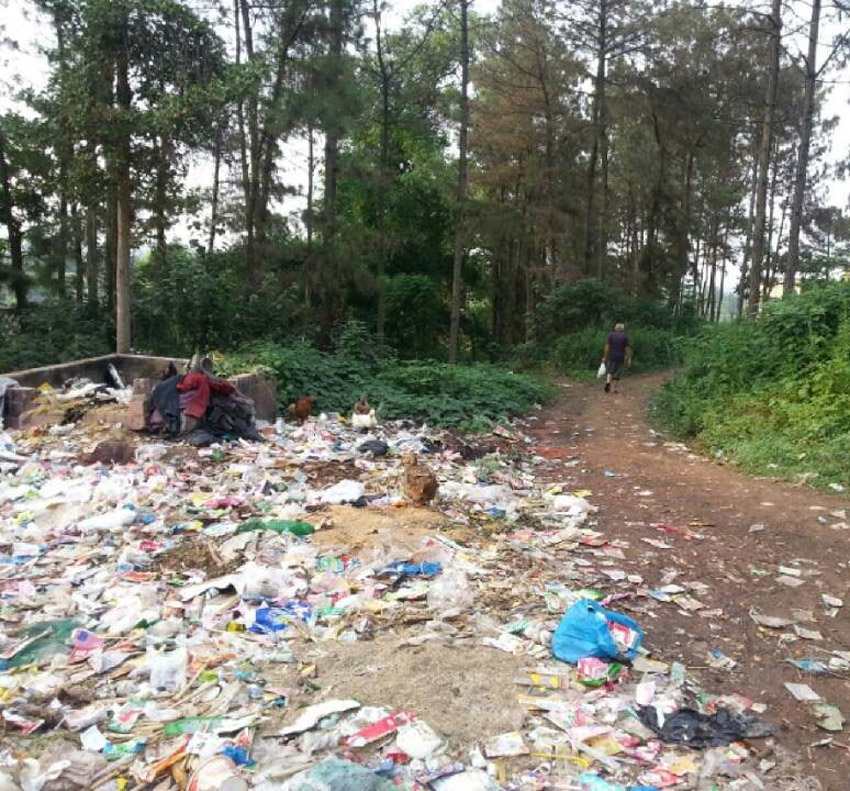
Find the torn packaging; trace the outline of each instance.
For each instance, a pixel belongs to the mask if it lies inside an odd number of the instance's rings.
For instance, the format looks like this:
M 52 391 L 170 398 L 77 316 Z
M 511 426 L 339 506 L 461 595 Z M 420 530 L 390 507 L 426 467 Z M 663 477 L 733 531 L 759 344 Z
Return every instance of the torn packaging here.
M 683 708 L 659 721 L 659 714 L 655 707 L 647 706 L 638 709 L 638 716 L 641 722 L 659 735 L 664 742 L 681 744 L 697 749 L 726 745 L 744 738 L 765 738 L 772 735 L 772 728 L 767 724 L 755 718 L 735 714 L 721 708 L 711 715 L 703 714 L 695 710 Z
M 251 439 L 262 439 L 256 430 L 254 405 L 252 401 L 240 393 L 229 383 L 201 372 L 194 372 L 186 376 L 174 376 L 158 384 L 149 398 L 146 408 L 146 424 L 151 431 L 162 430 L 171 435 L 179 435 L 196 428 L 201 428 L 218 437 L 228 433 Z

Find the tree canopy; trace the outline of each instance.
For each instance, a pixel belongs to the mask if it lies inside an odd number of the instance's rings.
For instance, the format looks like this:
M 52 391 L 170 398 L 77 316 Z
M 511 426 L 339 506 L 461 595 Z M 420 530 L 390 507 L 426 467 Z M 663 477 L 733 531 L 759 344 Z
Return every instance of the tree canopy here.
M 48 78 L 13 95 L 0 114 L 0 284 L 12 315 L 59 302 L 97 326 L 119 348 L 182 353 L 195 346 L 230 348 L 251 340 L 306 336 L 326 346 L 339 323 L 356 318 L 404 357 L 482 358 L 534 341 L 558 289 L 591 278 L 678 313 L 719 321 L 730 298 L 742 313 L 784 289 L 835 276 L 848 262 L 848 208 L 830 201 L 830 188 L 843 174 L 833 167 L 836 120 L 825 116 L 829 91 L 847 80 L 848 30 L 845 0 L 718 5 L 681 0 L 583 0 L 563 5 L 544 0 L 504 0 L 494 9 L 469 0 L 442 0 L 401 8 L 376 0 L 25 0 Z M 14 41 L 8 40 L 5 62 L 15 63 Z

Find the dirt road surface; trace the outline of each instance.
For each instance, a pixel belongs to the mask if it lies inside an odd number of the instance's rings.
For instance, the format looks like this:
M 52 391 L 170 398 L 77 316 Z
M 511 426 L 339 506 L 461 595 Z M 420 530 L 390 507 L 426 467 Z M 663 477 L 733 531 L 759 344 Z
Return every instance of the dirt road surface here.
M 741 694 L 768 707 L 763 716 L 776 727 L 779 744 L 797 755 L 799 771 L 817 776 L 826 791 L 843 791 L 848 788 L 847 768 L 850 763 L 850 733 L 830 733 L 818 727 L 810 704 L 795 701 L 784 682 L 807 684 L 823 699 L 850 715 L 850 670 L 822 676 L 802 672 L 786 660 L 809 658 L 828 662 L 832 651 L 850 650 L 850 531 L 843 513 L 850 504 L 846 499 L 767 479 L 748 477 L 731 468 L 699 456 L 651 431 L 648 421 L 649 396 L 663 381 L 658 375 L 627 379 L 618 395 L 604 393 L 601 384 L 562 384 L 563 396 L 541 413 L 532 430 L 539 454 L 564 462 L 551 468 L 552 480 L 593 491 L 592 501 L 599 506 L 599 528 L 610 538 L 628 542 L 624 560 L 614 560 L 610 566 L 643 577 L 646 588 L 655 589 L 669 582 L 689 588 L 688 594 L 705 606 L 690 614 L 672 602 L 646 608 L 638 597 L 625 604 L 641 620 L 653 655 L 665 661 L 682 661 L 707 690 Z M 752 612 L 795 620 L 797 624 L 773 629 L 758 626 L 751 618 Z M 738 664 L 731 671 L 708 667 L 709 653 L 718 649 Z M 823 593 L 846 601 L 831 617 L 822 600 Z M 625 593 L 635 590 L 635 585 L 625 580 L 616 584 Z M 686 530 L 704 537 L 687 539 Z

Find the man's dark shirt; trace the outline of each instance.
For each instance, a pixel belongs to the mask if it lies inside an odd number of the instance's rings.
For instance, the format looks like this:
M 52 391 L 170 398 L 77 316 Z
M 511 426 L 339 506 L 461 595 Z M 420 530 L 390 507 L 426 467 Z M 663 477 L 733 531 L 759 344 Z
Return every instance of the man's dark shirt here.
M 625 350 L 631 345 L 628 337 L 625 332 L 616 330 L 609 334 L 607 341 L 609 349 L 609 360 L 620 362 L 625 359 Z

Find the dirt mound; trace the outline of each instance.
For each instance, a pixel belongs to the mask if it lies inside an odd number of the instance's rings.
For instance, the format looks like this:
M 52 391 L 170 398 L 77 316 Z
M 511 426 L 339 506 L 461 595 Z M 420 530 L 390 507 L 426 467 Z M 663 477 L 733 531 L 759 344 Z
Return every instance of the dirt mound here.
M 170 549 L 157 556 L 152 563 L 152 569 L 163 574 L 170 572 L 181 572 L 189 570 L 200 570 L 205 572 L 208 577 L 222 576 L 238 565 L 238 561 L 228 563 L 221 555 L 213 542 L 203 538 L 188 538 Z
M 404 646 L 402 638 L 394 635 L 368 642 L 346 645 L 332 642 L 322 646 L 323 655 L 317 660 L 318 672 L 317 682 L 332 696 L 355 698 L 365 705 L 383 705 L 415 711 L 452 743 L 469 744 L 485 737 L 517 729 L 522 725 L 524 713 L 516 698 L 514 681 L 528 661 L 527 657 L 520 658 L 478 645 L 457 646 L 431 642 L 416 646 Z
M 322 519 L 331 519 L 332 526 L 317 531 L 313 538 L 314 542 L 324 547 L 341 547 L 353 551 L 392 545 L 414 550 L 420 547 L 423 538 L 438 531 L 449 522 L 442 513 L 425 508 L 410 507 L 377 509 L 363 509 L 346 506 L 335 506 L 320 514 Z

